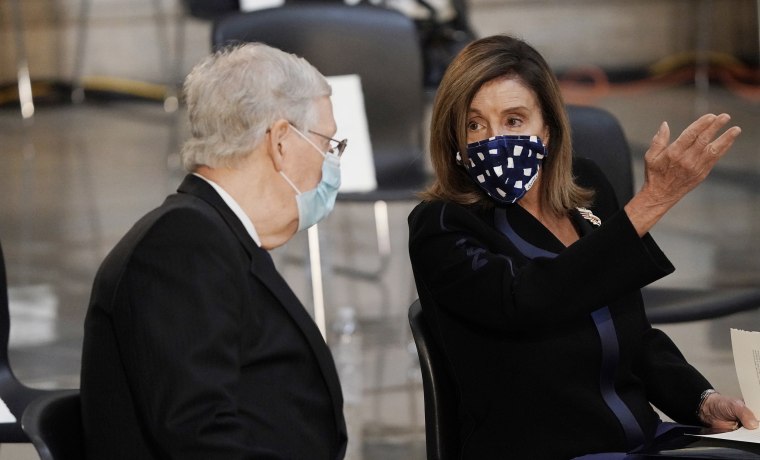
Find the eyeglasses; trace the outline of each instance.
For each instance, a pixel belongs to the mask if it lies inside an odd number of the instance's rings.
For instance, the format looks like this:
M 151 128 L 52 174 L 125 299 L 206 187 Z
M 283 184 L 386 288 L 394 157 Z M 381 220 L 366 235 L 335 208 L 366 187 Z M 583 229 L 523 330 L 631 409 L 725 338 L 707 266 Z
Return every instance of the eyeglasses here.
M 347 146 L 348 139 L 344 139 L 339 141 L 330 137 L 311 130 L 309 132 L 329 141 L 337 144 L 333 146 L 327 151 L 333 154 L 337 154 L 337 156 L 341 157 Z

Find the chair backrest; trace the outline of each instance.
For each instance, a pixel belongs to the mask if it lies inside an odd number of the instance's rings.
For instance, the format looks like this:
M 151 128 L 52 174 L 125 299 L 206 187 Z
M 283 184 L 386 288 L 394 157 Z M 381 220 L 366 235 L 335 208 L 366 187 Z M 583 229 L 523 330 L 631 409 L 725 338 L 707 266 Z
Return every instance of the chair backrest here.
M 40 393 L 29 389 L 18 382 L 10 366 L 8 352 L 10 321 L 8 287 L 4 256 L 1 243 L 0 246 L 0 397 L 12 413 L 17 419 L 16 423 L 6 423 L 0 424 L 0 443 L 15 442 L 28 442 L 28 438 L 21 428 L 20 418 L 28 403 Z
M 8 345 L 10 326 L 9 298 L 4 255 L 0 244 L 0 397 L 16 419 L 16 423 L 0 423 L 0 443 L 29 443 L 29 438 L 22 428 L 22 416 L 29 404 L 40 397 L 60 390 L 45 390 L 26 387 L 16 378 L 10 366 L 8 355 Z
M 0 367 L 9 367 L 8 354 L 8 344 L 10 328 L 10 318 L 9 307 L 8 288 L 4 256 L 1 243 L 0 246 Z
M 37 451 L 41 460 L 82 460 L 84 456 L 83 429 L 81 415 L 79 390 L 69 390 L 43 396 L 32 402 L 25 411 L 22 420 L 22 427 L 29 437 Z
M 187 12 L 192 16 L 199 19 L 212 20 L 224 15 L 240 11 L 240 4 L 239 0 L 182 0 L 181 2 L 184 6 Z
M 453 381 L 447 370 L 443 354 L 431 333 L 428 325 L 425 321 L 419 299 L 409 307 L 409 322 L 418 353 L 422 375 L 425 413 L 426 447 L 428 460 L 442 460 L 459 458 L 460 444 L 459 440 L 458 399 Z
M 415 26 L 411 19 L 396 11 L 367 5 L 349 6 L 343 4 L 310 2 L 303 4 L 286 4 L 282 7 L 226 16 L 215 22 L 212 33 L 212 48 L 218 49 L 232 43 L 249 42 L 261 42 L 305 58 L 326 76 L 358 74 L 361 79 L 373 152 L 378 188 L 402 188 L 413 187 L 423 183 L 425 175 L 422 153 L 422 127 L 424 98 L 422 56 Z
M 567 110 L 570 121 L 574 154 L 593 160 L 603 171 L 613 186 L 618 202 L 621 206 L 628 202 L 633 196 L 633 182 L 632 161 L 630 147 L 619 122 L 610 112 L 600 108 L 568 105 Z

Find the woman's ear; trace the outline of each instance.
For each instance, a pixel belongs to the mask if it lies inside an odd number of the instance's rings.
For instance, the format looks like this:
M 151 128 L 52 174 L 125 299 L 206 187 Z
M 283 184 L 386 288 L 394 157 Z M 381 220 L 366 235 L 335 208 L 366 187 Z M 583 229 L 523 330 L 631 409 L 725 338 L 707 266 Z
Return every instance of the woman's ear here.
M 276 171 L 279 172 L 282 170 L 283 158 L 283 143 L 289 132 L 290 124 L 286 119 L 280 119 L 275 121 L 267 132 L 268 134 L 268 152 L 271 158 Z

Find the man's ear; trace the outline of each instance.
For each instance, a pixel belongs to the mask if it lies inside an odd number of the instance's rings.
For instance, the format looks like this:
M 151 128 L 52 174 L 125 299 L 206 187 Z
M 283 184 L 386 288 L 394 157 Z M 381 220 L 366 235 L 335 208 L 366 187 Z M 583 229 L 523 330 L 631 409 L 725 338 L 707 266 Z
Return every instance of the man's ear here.
M 275 168 L 278 172 L 282 170 L 283 156 L 283 142 L 288 135 L 290 130 L 290 123 L 284 119 L 279 119 L 273 123 L 268 131 L 268 152 L 271 158 Z

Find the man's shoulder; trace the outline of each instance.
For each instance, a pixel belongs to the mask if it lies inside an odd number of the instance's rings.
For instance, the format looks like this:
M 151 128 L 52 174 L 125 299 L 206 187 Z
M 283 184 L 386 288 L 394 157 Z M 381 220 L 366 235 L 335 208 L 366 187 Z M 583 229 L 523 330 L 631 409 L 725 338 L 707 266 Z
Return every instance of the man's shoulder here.
M 125 236 L 126 239 L 134 238 L 141 239 L 150 231 L 167 227 L 170 228 L 175 227 L 185 233 L 198 235 L 201 230 L 198 226 L 205 226 L 217 227 L 222 221 L 221 217 L 213 206 L 201 199 L 192 195 L 179 193 L 168 196 L 162 204 L 147 213 L 135 223 Z
M 175 194 L 170 196 L 159 206 L 145 214 L 129 229 L 114 247 L 106 261 L 115 257 L 121 261 L 128 259 L 137 247 L 143 244 L 149 244 L 153 241 L 173 242 L 172 246 L 179 246 L 185 242 L 210 240 L 212 235 L 217 235 L 225 232 L 226 224 L 217 211 L 210 205 L 199 198 L 184 194 Z

